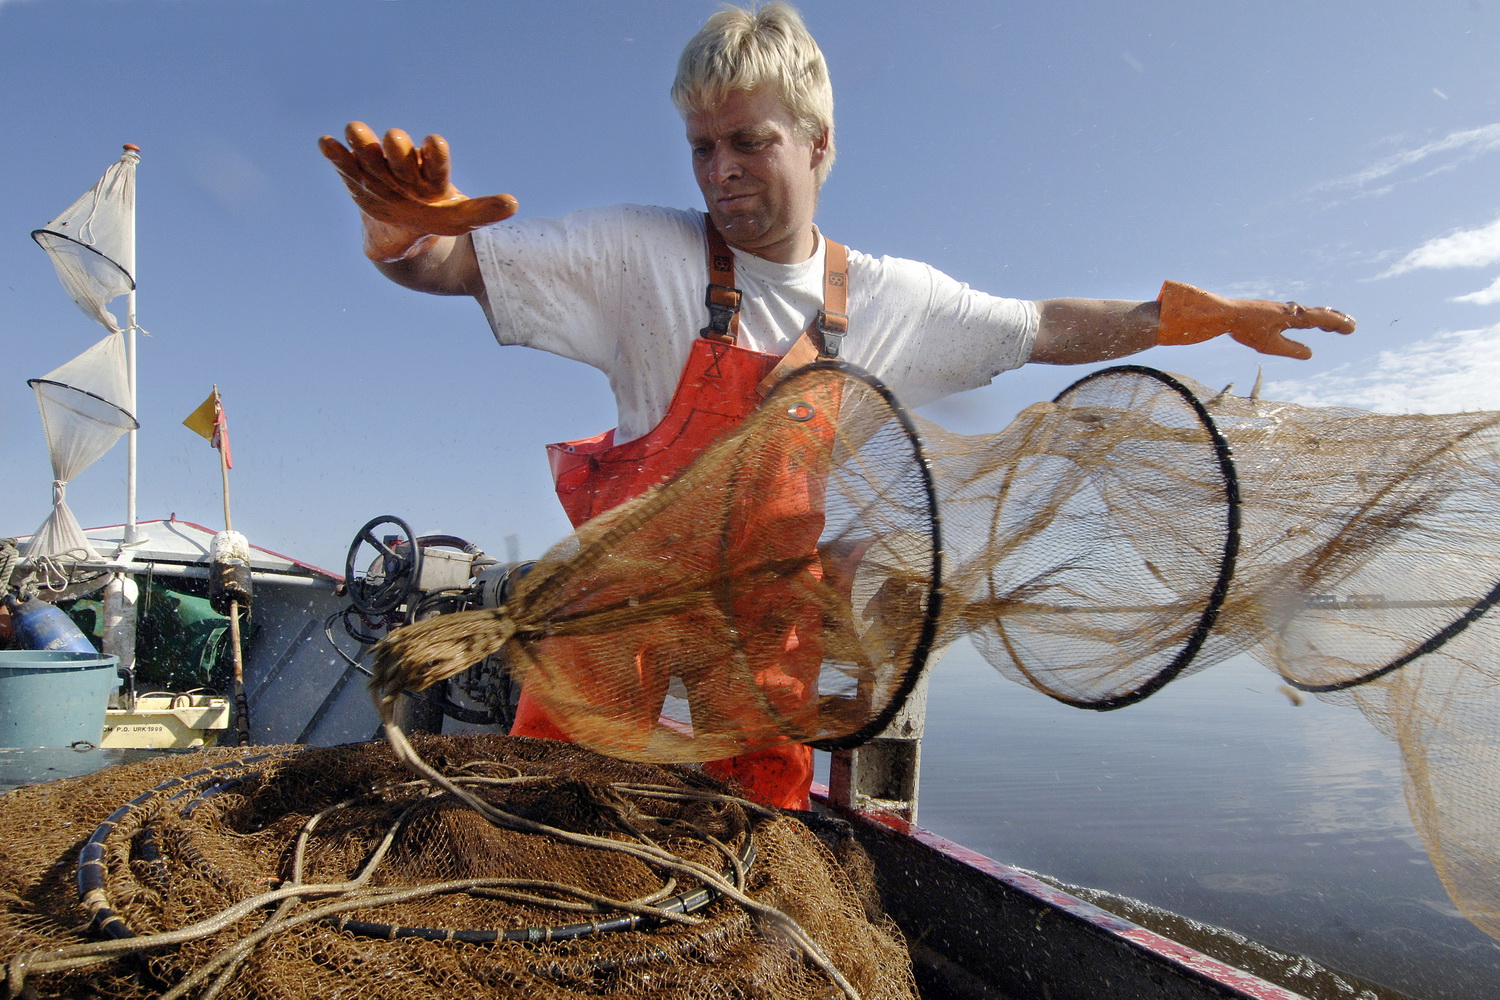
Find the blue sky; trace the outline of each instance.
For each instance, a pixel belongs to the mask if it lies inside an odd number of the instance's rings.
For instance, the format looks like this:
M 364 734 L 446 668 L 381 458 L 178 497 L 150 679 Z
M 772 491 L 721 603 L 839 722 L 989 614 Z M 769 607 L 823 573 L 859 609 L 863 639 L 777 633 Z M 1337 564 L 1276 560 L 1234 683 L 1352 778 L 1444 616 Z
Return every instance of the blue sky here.
M 140 431 L 139 515 L 223 524 L 216 455 L 180 423 L 217 382 L 226 400 L 237 467 L 231 473 L 235 527 L 264 546 L 340 570 L 349 538 L 371 516 L 397 513 L 421 533 L 456 533 L 503 557 L 513 534 L 523 555 L 535 555 L 567 530 L 548 482 L 542 444 L 611 427 L 615 417 L 602 375 L 527 349 L 496 347 L 474 302 L 417 295 L 383 281 L 359 254 L 356 214 L 314 142 L 352 119 L 450 139 L 457 183 L 471 195 L 507 191 L 536 216 L 620 201 L 697 206 L 681 125 L 665 96 L 680 47 L 715 7 L 709 0 L 531 4 L 469 0 L 204 0 L 0 0 L 0 123 L 12 146 L 0 162 L 0 494 L 1 532 L 30 533 L 48 514 L 50 472 L 28 379 L 49 372 L 102 335 L 65 297 L 29 234 L 85 192 L 129 141 L 140 146 L 138 229 Z M 1491 0 L 1274 2 L 838 3 L 810 0 L 800 6 L 829 58 L 837 99 L 839 158 L 823 195 L 819 225 L 862 251 L 923 259 L 987 292 L 1022 297 L 1152 298 L 1166 277 L 1233 294 L 1333 305 L 1360 319 L 1355 337 L 1314 336 L 1312 362 L 1262 358 L 1230 342 L 1148 352 L 1133 360 L 1247 391 L 1263 361 L 1269 397 L 1400 411 L 1500 408 L 1500 5 Z M 925 411 L 957 431 L 991 432 L 1089 370 L 1031 367 Z M 72 483 L 68 502 L 85 526 L 123 520 L 123 445 Z

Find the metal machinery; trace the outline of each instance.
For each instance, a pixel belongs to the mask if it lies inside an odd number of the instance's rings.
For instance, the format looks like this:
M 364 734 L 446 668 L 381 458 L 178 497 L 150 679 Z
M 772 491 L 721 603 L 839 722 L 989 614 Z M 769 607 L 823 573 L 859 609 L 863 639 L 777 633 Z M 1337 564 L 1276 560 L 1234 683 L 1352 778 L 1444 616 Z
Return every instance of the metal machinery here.
M 451 535 L 416 535 L 404 519 L 384 514 L 367 522 L 357 533 L 346 556 L 344 590 L 350 604 L 341 615 L 344 630 L 366 649 L 394 629 L 429 617 L 464 610 L 500 606 L 507 598 L 511 585 L 534 564 L 528 561 L 500 561 L 486 555 L 477 545 Z M 398 709 L 398 721 L 406 731 L 442 732 L 447 720 L 469 727 L 496 727 L 506 733 L 513 718 L 519 691 L 499 657 L 490 655 L 468 670 L 423 692 L 405 694 Z

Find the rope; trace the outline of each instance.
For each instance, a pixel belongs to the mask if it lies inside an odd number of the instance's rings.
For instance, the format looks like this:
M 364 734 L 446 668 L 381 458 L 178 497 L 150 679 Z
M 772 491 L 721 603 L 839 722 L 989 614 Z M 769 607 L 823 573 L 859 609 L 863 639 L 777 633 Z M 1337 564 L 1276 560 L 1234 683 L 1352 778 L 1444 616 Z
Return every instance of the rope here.
M 0 542 L 0 594 L 8 593 L 10 589 L 10 582 L 14 569 L 20 558 L 16 538 L 2 538 Z
M 691 914 L 727 895 L 791 940 L 851 999 L 859 996 L 792 918 L 745 895 L 747 874 L 757 856 L 750 816 L 776 818 L 775 812 L 734 797 L 678 787 L 618 783 L 599 786 L 606 796 L 598 804 L 632 840 L 622 841 L 565 830 L 518 817 L 475 796 L 484 787 L 548 782 L 548 776 L 442 775 L 420 763 L 417 780 L 381 784 L 329 806 L 307 819 L 297 833 L 286 880 L 268 891 L 240 901 L 190 925 L 166 932 L 137 934 L 115 911 L 106 886 L 112 837 L 131 829 L 135 873 L 161 892 L 171 891 L 155 834 L 156 825 L 174 815 L 189 817 L 210 798 L 263 773 L 286 757 L 282 753 L 263 753 L 217 763 L 164 781 L 116 809 L 91 833 L 78 855 L 77 891 L 101 940 L 13 956 L 1 967 L 8 997 L 31 996 L 27 976 L 79 969 L 210 937 L 261 911 L 263 922 L 197 964 L 161 996 L 173 1000 L 193 993 L 207 1000 L 219 995 L 254 949 L 272 937 L 314 921 L 354 933 L 387 939 L 401 937 L 474 943 L 562 941 L 659 922 L 699 925 L 705 919 Z M 500 877 L 458 879 L 434 884 L 373 886 L 369 882 L 419 808 L 449 795 L 485 806 L 486 817 L 507 816 L 503 826 L 543 834 L 577 845 L 622 852 L 666 874 L 661 887 L 637 899 L 620 899 L 556 882 Z M 506 931 L 404 927 L 351 918 L 351 913 L 455 892 L 566 911 L 617 914 L 600 919 Z M 373 802 L 398 810 L 355 877 L 341 882 L 303 882 L 307 847 L 318 826 L 345 809 Z M 660 817 L 636 804 L 652 800 L 737 805 L 747 816 L 732 826 L 738 850 L 688 821 Z M 691 832 L 726 860 L 724 874 L 657 846 L 640 827 L 642 823 Z M 419 759 L 397 730 L 396 757 Z M 697 880 L 699 888 L 679 892 L 674 873 Z
M 849 1000 L 861 1000 L 860 995 L 806 931 L 789 914 L 749 896 L 711 869 L 679 857 L 653 845 L 632 844 L 560 829 L 502 810 L 472 795 L 423 761 L 390 718 L 390 700 L 379 700 L 377 691 L 377 702 L 384 717 L 384 732 L 398 759 L 414 772 L 442 788 L 490 821 L 503 828 L 552 836 L 567 843 L 629 854 L 643 861 L 691 876 L 711 886 L 746 910 L 776 928 L 801 950 L 811 963 L 831 979 Z M 755 812 L 766 814 L 770 811 L 744 801 Z

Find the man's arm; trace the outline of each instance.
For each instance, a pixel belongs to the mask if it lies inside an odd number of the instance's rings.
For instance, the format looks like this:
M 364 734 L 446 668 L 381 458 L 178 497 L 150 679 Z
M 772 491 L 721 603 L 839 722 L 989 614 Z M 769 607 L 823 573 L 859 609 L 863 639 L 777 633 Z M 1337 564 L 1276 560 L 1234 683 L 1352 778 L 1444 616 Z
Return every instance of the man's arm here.
M 1039 327 L 1029 361 L 1033 363 L 1060 364 L 1080 364 L 1108 360 L 1139 352 L 1155 345 L 1159 319 L 1159 303 L 1153 302 L 1069 298 L 1036 302 L 1039 312 Z
M 1202 342 L 1225 334 L 1262 353 L 1304 359 L 1311 358 L 1311 349 L 1282 335 L 1286 330 L 1315 328 L 1345 334 L 1354 332 L 1355 320 L 1343 313 L 1329 308 L 1307 308 L 1293 302 L 1227 299 L 1181 283 L 1168 281 L 1156 301 L 1141 302 L 1080 299 L 1060 299 L 1038 302 L 1039 330 L 1029 361 L 1053 364 L 1074 364 L 1108 360 L 1160 345 L 1184 345 Z
M 377 243 L 372 248 L 371 223 L 367 216 L 365 227 L 365 250 L 377 269 L 389 279 L 405 287 L 432 294 L 483 296 L 484 286 L 471 234 L 454 237 L 432 236 L 415 249 L 395 258 L 380 258 L 381 248 Z M 430 236 L 418 232 L 418 239 Z
M 450 181 L 450 158 L 446 141 L 430 134 L 418 149 L 406 133 L 398 129 L 389 130 L 382 141 L 362 122 L 351 122 L 346 128 L 347 148 L 329 135 L 319 139 L 320 150 L 335 165 L 362 215 L 365 253 L 388 278 L 404 286 L 436 294 L 483 295 L 483 285 L 470 233 L 474 230 L 512 216 L 518 205 L 509 194 L 469 199 Z

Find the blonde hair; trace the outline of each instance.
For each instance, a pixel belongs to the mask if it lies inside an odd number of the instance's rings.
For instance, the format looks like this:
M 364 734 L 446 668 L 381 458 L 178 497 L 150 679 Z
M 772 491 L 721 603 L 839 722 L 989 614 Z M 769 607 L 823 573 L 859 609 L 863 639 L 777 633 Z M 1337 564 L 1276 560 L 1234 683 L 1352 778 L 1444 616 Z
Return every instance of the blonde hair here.
M 827 131 L 827 149 L 815 176 L 820 187 L 832 166 L 835 157 L 832 86 L 823 54 L 794 7 L 780 0 L 774 0 L 755 10 L 728 5 L 712 15 L 682 51 L 670 97 L 681 115 L 701 111 L 722 100 L 728 93 L 770 87 L 776 92 L 806 138 L 815 142 Z

